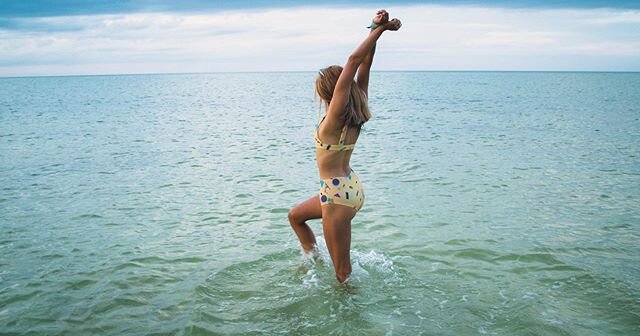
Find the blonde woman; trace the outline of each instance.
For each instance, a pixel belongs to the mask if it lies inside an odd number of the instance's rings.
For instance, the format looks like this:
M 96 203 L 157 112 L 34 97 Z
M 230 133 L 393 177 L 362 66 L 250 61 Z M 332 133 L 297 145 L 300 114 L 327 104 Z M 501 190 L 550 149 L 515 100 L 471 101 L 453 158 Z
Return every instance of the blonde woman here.
M 306 224 L 306 220 L 322 218 L 324 236 L 335 271 L 337 280 L 342 283 L 347 281 L 352 269 L 350 259 L 351 221 L 363 205 L 365 196 L 362 183 L 350 166 L 350 160 L 362 126 L 371 117 L 367 100 L 369 76 L 377 41 L 384 31 L 397 31 L 402 25 L 398 19 L 388 20 L 389 14 L 384 10 L 380 10 L 373 19 L 370 33 L 350 55 L 344 67 L 333 65 L 321 70 L 315 82 L 316 92 L 326 109 L 326 114 L 319 123 L 314 134 L 316 145 L 316 156 L 320 180 L 320 192 L 296 206 L 289 211 L 289 221 L 300 242 L 304 253 L 315 253 L 316 241 L 312 229 Z

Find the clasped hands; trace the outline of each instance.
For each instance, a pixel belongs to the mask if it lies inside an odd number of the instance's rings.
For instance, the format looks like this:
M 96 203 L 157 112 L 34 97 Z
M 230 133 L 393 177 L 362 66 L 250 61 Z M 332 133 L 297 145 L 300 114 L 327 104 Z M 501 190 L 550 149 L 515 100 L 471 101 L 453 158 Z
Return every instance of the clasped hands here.
M 386 10 L 382 9 L 377 12 L 372 21 L 376 26 L 382 26 L 386 30 L 395 31 L 399 30 L 402 25 L 401 21 L 399 19 L 395 18 L 389 21 L 389 14 Z

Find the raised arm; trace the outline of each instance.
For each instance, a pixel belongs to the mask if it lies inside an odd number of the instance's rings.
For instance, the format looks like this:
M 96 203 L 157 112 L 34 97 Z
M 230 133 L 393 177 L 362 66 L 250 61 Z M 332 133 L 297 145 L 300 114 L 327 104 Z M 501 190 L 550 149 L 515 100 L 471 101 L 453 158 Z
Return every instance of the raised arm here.
M 368 97 L 368 87 L 370 74 L 370 70 L 372 65 L 374 56 L 375 54 L 376 44 L 374 44 L 371 50 L 360 65 L 357 70 L 357 79 L 356 81 L 359 88 L 364 91 L 364 92 Z
M 365 58 L 362 63 L 358 68 L 357 73 L 357 84 L 362 91 L 368 96 L 368 87 L 370 71 L 375 53 L 376 47 L 375 43 L 372 48 Z M 387 23 L 389 14 L 386 10 L 383 9 L 378 11 L 372 21 L 372 27 L 377 26 L 383 25 Z
M 341 115 L 348 101 L 352 82 L 358 69 L 372 51 L 377 41 L 384 31 L 389 30 L 398 30 L 401 25 L 400 20 L 394 19 L 385 24 L 373 29 L 368 35 L 352 53 L 344 66 L 340 76 L 337 81 L 330 104 L 327 111 L 327 117 L 325 121 L 328 127 L 335 129 L 340 128 L 343 123 L 341 120 Z

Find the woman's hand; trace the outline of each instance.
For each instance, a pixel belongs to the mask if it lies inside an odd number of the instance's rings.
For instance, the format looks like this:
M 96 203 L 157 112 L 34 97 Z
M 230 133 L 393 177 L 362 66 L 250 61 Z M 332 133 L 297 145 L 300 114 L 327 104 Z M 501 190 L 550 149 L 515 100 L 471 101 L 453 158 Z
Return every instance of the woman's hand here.
M 389 20 L 389 14 L 386 10 L 382 9 L 378 11 L 372 20 L 373 23 L 379 26 L 382 25 L 386 24 Z
M 396 31 L 400 29 L 402 25 L 401 21 L 399 19 L 395 18 L 383 25 L 385 29 L 385 30 Z

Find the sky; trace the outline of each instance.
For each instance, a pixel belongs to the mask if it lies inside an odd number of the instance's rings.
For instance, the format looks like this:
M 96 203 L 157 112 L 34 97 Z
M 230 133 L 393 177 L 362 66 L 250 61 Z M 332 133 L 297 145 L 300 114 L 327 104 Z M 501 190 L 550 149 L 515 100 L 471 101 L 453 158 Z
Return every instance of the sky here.
M 404 23 L 399 32 L 385 32 L 378 43 L 374 70 L 390 70 L 567 71 L 640 71 L 640 1 L 535 1 L 531 0 L 499 1 L 285 1 L 123 0 L 1 0 L 0 5 L 0 76 L 65 75 L 250 71 L 311 71 L 333 64 L 342 64 L 369 31 L 365 28 L 378 8 L 384 8 Z

